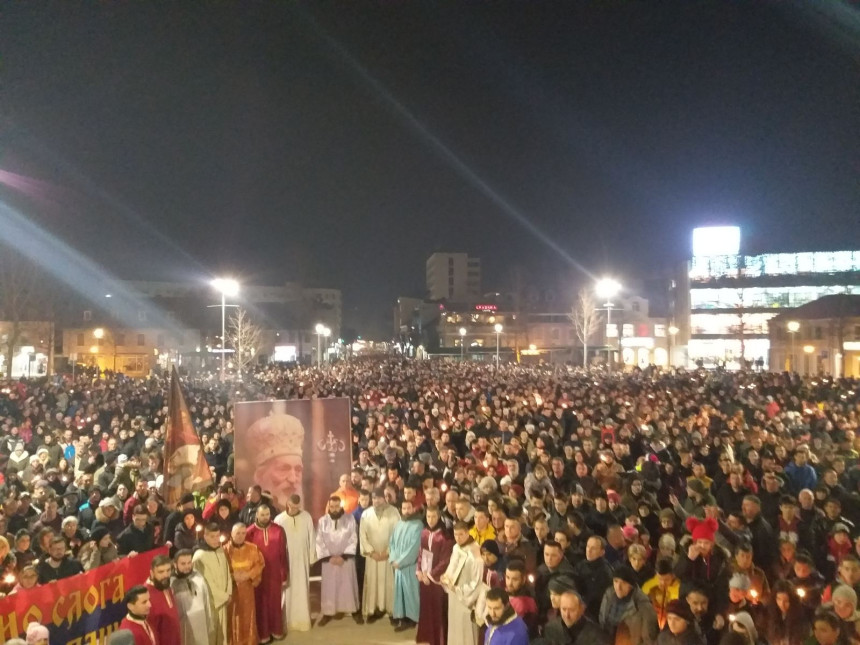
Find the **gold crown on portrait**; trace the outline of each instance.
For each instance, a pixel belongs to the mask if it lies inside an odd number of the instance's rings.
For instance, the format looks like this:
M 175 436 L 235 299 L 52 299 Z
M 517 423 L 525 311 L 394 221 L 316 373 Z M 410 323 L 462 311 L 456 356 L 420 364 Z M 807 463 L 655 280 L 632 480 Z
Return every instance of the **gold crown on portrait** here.
M 276 457 L 285 456 L 302 456 L 305 431 L 298 419 L 288 415 L 276 425 L 272 424 L 269 418 L 267 423 L 260 424 L 250 436 L 252 446 L 266 446 L 257 454 L 256 463 L 261 464 Z

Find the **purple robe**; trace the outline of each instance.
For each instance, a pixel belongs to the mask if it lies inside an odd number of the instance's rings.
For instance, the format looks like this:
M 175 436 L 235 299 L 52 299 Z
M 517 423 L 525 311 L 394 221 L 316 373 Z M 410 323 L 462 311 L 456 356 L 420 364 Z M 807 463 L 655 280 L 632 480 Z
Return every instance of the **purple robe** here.
M 447 633 L 448 598 L 444 589 L 441 585 L 434 583 L 426 584 L 422 582 L 419 587 L 419 617 L 416 642 L 434 645 L 446 645 Z M 421 553 L 428 549 L 432 554 L 432 566 L 429 574 L 438 583 L 440 576 L 444 574 L 449 562 L 454 543 L 452 539 L 441 526 L 440 522 L 439 529 L 432 531 L 426 527 L 421 533 Z M 419 571 L 420 569 L 421 555 L 419 555 Z
M 338 613 L 353 613 L 359 610 L 358 586 L 355 563 L 358 538 L 354 516 L 345 513 L 334 519 L 328 513 L 319 519 L 316 535 L 317 558 L 321 561 L 321 613 L 325 616 L 333 616 Z M 344 557 L 344 563 L 337 565 L 329 562 L 332 556 Z

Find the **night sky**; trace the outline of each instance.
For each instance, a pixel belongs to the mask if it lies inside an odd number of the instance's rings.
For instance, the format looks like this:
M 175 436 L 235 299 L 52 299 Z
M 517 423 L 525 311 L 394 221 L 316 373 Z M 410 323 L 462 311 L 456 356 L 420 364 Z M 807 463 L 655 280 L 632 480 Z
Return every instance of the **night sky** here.
M 594 273 L 642 276 L 688 254 L 691 227 L 714 222 L 742 225 L 746 251 L 860 249 L 860 19 L 854 5 L 831 2 L 656 2 L 609 0 L 550 2 L 63 2 L 6 2 L 0 5 L 0 184 L 0 198 L 122 278 L 201 280 L 228 270 L 247 282 L 277 283 L 291 278 L 344 290 L 346 324 L 372 336 L 389 333 L 392 304 L 398 295 L 424 295 L 424 259 L 435 250 L 465 251 L 483 258 L 485 290 L 505 288 L 511 265 L 566 272 L 578 264 Z

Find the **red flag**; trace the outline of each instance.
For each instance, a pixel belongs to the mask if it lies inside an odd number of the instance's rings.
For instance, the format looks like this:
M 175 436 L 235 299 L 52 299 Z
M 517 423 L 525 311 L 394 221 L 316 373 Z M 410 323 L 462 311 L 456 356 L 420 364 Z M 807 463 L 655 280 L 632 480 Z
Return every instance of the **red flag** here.
M 193 426 L 186 402 L 181 390 L 175 366 L 173 365 L 171 373 L 164 453 L 165 472 L 164 485 L 164 499 L 168 508 L 175 509 L 183 494 L 202 491 L 213 484 L 211 471 L 204 457 L 203 447 Z

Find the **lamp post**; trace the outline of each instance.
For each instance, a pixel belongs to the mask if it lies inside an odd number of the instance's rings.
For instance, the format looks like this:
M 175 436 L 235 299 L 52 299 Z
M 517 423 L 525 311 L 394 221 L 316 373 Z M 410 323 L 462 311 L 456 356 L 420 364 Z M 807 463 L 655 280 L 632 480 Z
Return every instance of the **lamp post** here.
M 239 285 L 236 280 L 227 278 L 217 278 L 211 283 L 214 288 L 221 293 L 221 356 L 220 379 L 222 383 L 225 381 L 226 373 L 226 300 L 227 296 L 236 296 L 239 291 Z
M 497 339 L 496 346 L 496 366 L 499 367 L 500 355 L 500 335 L 503 331 L 503 327 L 501 323 L 496 323 L 494 327 Z
M 595 286 L 595 292 L 600 298 L 605 300 L 604 307 L 607 312 L 607 321 L 605 335 L 607 346 L 607 366 L 610 371 L 612 370 L 613 362 L 612 354 L 614 349 L 609 346 L 609 340 L 608 333 L 611 322 L 611 312 L 613 307 L 612 298 L 620 291 L 621 287 L 619 282 L 609 277 L 598 280 Z
M 331 329 L 326 326 L 323 330 L 322 335 L 325 339 L 325 352 L 327 355 L 329 346 L 329 342 L 328 340 L 331 334 Z
M 791 337 L 791 353 L 789 366 L 790 368 L 790 372 L 796 371 L 795 358 L 795 341 L 796 335 L 800 328 L 800 323 L 797 321 L 789 321 L 787 324 L 787 330 Z
M 668 356 L 669 367 L 674 367 L 673 355 L 675 344 L 676 337 L 679 332 L 679 328 L 674 325 L 670 325 L 668 329 L 670 342 L 669 347 L 669 358 Z
M 93 335 L 96 339 L 100 341 L 105 338 L 106 332 L 104 328 L 99 327 L 93 330 Z M 114 374 L 116 371 L 116 339 L 115 337 L 111 339 L 112 341 L 112 359 L 113 367 L 112 367 Z M 101 345 L 101 342 L 98 344 Z
M 322 336 L 327 338 L 331 335 L 331 330 L 326 326 L 321 323 L 317 323 L 315 327 L 315 332 L 318 338 L 317 357 L 317 367 L 321 366 L 322 362 Z
M 465 358 L 465 338 L 467 331 L 465 327 L 459 327 L 459 331 L 461 346 L 461 363 Z
M 804 345 L 803 350 L 807 355 L 806 361 L 807 367 L 805 371 L 806 374 L 809 374 L 809 364 L 811 355 L 816 351 L 814 345 Z

